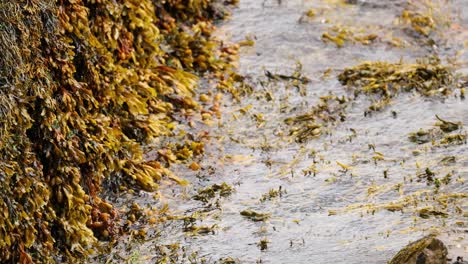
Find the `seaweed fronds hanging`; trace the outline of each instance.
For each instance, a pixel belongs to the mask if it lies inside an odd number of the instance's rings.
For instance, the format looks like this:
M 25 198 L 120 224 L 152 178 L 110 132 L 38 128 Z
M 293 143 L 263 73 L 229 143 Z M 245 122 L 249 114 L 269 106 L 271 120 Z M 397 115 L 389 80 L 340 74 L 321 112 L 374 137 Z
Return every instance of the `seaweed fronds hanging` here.
M 2 121 L 0 129 L 0 211 L 0 261 L 5 262 L 54 262 L 53 256 L 61 255 L 60 261 L 67 262 L 87 255 L 97 238 L 104 239 L 117 233 L 118 215 L 113 206 L 100 197 L 103 179 L 115 178 L 148 191 L 158 189 L 157 181 L 166 176 L 176 179 L 168 169 L 172 160 L 148 161 L 143 159 L 142 144 L 162 136 L 172 136 L 175 128 L 173 114 L 181 109 L 201 109 L 193 97 L 199 75 L 210 72 L 225 86 L 232 88 L 230 56 L 232 51 L 211 37 L 213 19 L 225 16 L 226 12 L 222 4 L 211 0 L 162 2 L 147 0 L 110 1 L 104 0 L 19 0 L 1 2 L 0 8 L 0 117 Z

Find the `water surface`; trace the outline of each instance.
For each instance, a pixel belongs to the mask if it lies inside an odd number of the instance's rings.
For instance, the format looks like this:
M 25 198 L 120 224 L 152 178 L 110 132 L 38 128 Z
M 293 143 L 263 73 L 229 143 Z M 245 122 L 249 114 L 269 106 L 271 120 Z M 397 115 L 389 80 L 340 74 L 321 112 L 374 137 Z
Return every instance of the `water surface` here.
M 231 102 L 226 95 L 222 117 L 216 125 L 203 127 L 201 131 L 209 135 L 206 152 L 200 162 L 202 170 L 194 172 L 182 165 L 175 169 L 179 176 L 192 182 L 189 187 L 161 187 L 162 198 L 157 205 L 167 203 L 173 214 L 189 216 L 197 212 L 202 216 L 193 223 L 197 226 L 217 226 L 212 233 L 194 235 L 183 231 L 184 221 L 178 220 L 163 223 L 156 239 L 131 247 L 138 252 L 137 262 L 150 263 L 161 256 L 161 245 L 179 243 L 188 255 L 175 258 L 180 263 L 188 263 L 190 252 L 197 252 L 193 258 L 211 263 L 229 258 L 244 263 L 386 263 L 406 244 L 434 232 L 439 233 L 453 254 L 468 256 L 468 245 L 466 232 L 467 198 L 450 198 L 454 194 L 467 195 L 468 164 L 467 145 L 434 146 L 430 143 L 419 145 L 408 141 L 408 135 L 420 129 L 433 129 L 437 115 L 448 120 L 468 123 L 468 104 L 458 96 L 458 90 L 448 97 L 426 97 L 416 93 L 402 93 L 381 111 L 365 116 L 364 112 L 371 102 L 364 95 L 358 98 L 347 108 L 345 121 L 329 128 L 326 134 L 305 143 L 297 143 L 289 135 L 290 128 L 283 119 L 305 113 L 319 101 L 319 97 L 330 94 L 348 95 L 349 91 L 339 83 L 336 77 L 344 68 L 356 65 L 363 61 L 412 62 L 427 55 L 439 55 L 445 64 L 456 61 L 454 73 L 467 73 L 466 37 L 468 30 L 467 0 L 448 1 L 440 10 L 453 24 L 432 35 L 434 45 L 427 45 L 407 32 L 396 20 L 406 6 L 406 1 L 359 1 L 355 4 L 343 4 L 339 1 L 241 0 L 239 7 L 233 10 L 232 18 L 219 26 L 219 37 L 235 42 L 250 38 L 255 40 L 255 46 L 240 49 L 239 72 L 248 77 L 253 93 L 242 97 L 240 103 Z M 360 34 L 375 33 L 379 39 L 370 45 L 347 43 L 341 48 L 322 40 L 322 34 L 331 30 L 334 26 L 347 27 Z M 227 197 L 217 197 L 208 204 L 192 199 L 199 189 L 223 182 L 233 186 L 236 192 Z M 302 74 L 312 80 L 300 90 L 287 81 L 269 81 L 264 71 L 287 75 L 293 73 L 298 63 L 302 64 Z M 427 167 L 441 178 L 451 172 L 451 181 L 438 188 L 417 179 Z M 253 222 L 239 213 L 247 209 L 272 214 L 268 221 Z M 445 216 L 420 217 L 418 210 L 425 207 L 445 212 Z M 272 189 L 277 191 L 281 187 L 282 195 L 262 202 L 261 197 Z M 402 211 L 385 210 L 392 203 L 405 203 Z M 394 36 L 405 44 L 397 48 L 389 42 Z M 312 7 L 318 13 L 310 19 L 303 14 Z M 455 156 L 455 163 L 446 164 L 440 161 L 448 156 Z M 150 205 L 149 195 L 143 194 L 138 202 Z M 266 250 L 261 250 L 258 245 L 262 239 L 268 241 Z M 304 173 L 312 164 L 316 167 L 317 173 Z M 383 160 L 374 161 L 375 151 L 383 154 Z M 350 166 L 351 170 L 344 170 L 337 162 Z

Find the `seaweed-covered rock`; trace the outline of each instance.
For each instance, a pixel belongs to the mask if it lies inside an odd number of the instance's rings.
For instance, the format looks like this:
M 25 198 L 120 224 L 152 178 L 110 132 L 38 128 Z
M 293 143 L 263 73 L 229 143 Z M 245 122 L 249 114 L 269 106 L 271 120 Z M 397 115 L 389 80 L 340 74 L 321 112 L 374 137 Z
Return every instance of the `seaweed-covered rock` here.
M 162 145 L 155 160 L 144 160 L 142 144 L 162 136 L 173 136 L 176 124 L 173 116 L 178 110 L 189 109 L 195 113 L 202 108 L 192 99 L 199 74 L 211 73 L 224 89 L 230 85 L 230 61 L 233 51 L 211 37 L 213 18 L 225 15 L 214 0 L 185 1 L 181 0 L 160 1 L 142 0 L 115 1 L 111 0 L 19 0 L 0 2 L 0 166 L 0 263 L 69 262 L 87 255 L 96 239 L 117 235 L 119 219 L 114 207 L 100 197 L 104 181 L 117 188 L 124 184 L 150 191 L 158 188 L 157 181 L 163 177 L 168 177 L 178 182 L 183 182 L 169 172 L 168 166 L 178 158 L 170 147 Z M 194 150 L 190 154 L 201 153 Z
M 388 264 L 447 264 L 447 259 L 448 251 L 446 247 L 443 242 L 433 236 L 427 236 L 412 243 L 411 243 L 398 252 L 398 253 Z

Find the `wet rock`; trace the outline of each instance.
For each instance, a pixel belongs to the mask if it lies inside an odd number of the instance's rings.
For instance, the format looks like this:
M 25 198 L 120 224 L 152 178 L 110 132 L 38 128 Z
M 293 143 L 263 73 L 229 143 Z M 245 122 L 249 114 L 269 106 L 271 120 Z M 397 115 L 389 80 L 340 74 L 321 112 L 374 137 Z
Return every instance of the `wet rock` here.
M 446 264 L 448 252 L 447 247 L 443 243 L 443 242 L 433 236 L 427 236 L 412 243 L 411 243 L 398 252 L 396 256 L 388 264 Z
M 461 256 L 457 257 L 457 260 L 452 264 L 468 264 L 468 261 L 465 261 L 464 262 L 463 257 L 459 257 Z

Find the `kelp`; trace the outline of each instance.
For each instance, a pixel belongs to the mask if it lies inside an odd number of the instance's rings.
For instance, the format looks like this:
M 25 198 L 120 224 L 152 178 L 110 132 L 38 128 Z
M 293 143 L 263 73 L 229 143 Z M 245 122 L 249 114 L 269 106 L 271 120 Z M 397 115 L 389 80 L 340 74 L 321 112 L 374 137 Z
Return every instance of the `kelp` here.
M 185 183 L 171 173 L 168 167 L 173 163 L 201 152 L 197 144 L 189 155 L 175 155 L 181 151 L 162 146 L 154 160 L 144 160 L 142 145 L 163 136 L 172 136 L 176 128 L 173 114 L 182 109 L 201 110 L 200 106 L 193 98 L 199 74 L 211 74 L 217 88 L 232 89 L 233 78 L 231 62 L 237 49 L 225 46 L 211 37 L 213 19 L 223 17 L 226 13 L 219 2 L 208 0 L 187 1 L 177 0 L 166 1 L 134 0 L 125 1 L 95 0 L 20 0 L 1 2 L 0 8 L 0 112 L 2 123 L 0 130 L 0 211 L 0 262 L 71 262 L 88 254 L 97 237 L 105 239 L 118 234 L 119 216 L 113 205 L 102 199 L 103 184 L 111 189 L 118 189 L 123 183 L 149 192 L 158 188 L 157 181 L 166 176 L 180 183 Z

